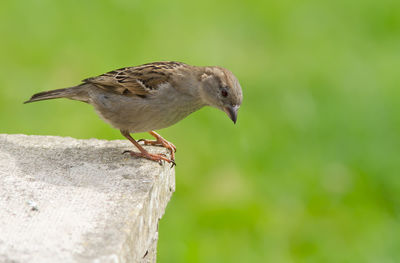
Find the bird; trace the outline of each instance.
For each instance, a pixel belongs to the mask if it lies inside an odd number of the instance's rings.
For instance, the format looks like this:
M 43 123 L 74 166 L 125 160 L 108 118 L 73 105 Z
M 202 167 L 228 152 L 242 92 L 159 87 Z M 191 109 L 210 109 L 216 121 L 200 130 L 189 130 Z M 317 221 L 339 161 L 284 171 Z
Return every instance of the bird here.
M 155 130 L 163 129 L 172 125 L 205 106 L 211 106 L 224 112 L 236 124 L 238 111 L 242 103 L 243 97 L 242 89 L 238 80 L 232 72 L 220 66 L 194 66 L 180 62 L 172 61 L 160 61 L 136 66 L 117 69 L 97 76 L 84 79 L 79 85 L 71 87 L 40 92 L 33 95 L 23 103 L 28 103 L 59 98 L 65 98 L 84 102 L 92 105 L 99 116 L 106 122 L 115 128 L 140 151 L 124 151 L 134 157 L 143 158 L 161 163 L 164 161 L 175 166 L 175 158 L 176 146 L 162 137 Z M 145 145 L 155 145 L 167 148 L 170 153 L 170 158 L 163 154 L 153 154 L 148 152 L 139 142 Z M 130 134 L 143 132 L 149 132 L 156 140 L 147 140 L 141 139 L 137 141 Z

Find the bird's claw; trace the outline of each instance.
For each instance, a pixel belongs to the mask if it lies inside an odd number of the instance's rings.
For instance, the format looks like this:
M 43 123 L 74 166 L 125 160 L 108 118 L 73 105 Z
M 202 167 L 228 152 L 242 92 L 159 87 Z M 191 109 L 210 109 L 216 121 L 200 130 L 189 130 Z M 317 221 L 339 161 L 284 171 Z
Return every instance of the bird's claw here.
M 168 159 L 165 154 L 151 154 L 147 152 L 137 152 L 126 150 L 123 153 L 123 154 L 128 153 L 133 157 L 140 157 L 145 158 L 149 160 L 155 161 L 162 165 L 162 161 L 166 161 L 165 162 L 171 163 L 171 168 L 176 165 L 175 161 L 172 159 Z
M 175 145 L 170 142 L 167 141 L 163 139 L 163 141 L 159 140 L 155 140 L 139 139 L 138 142 L 143 142 L 144 145 L 148 145 L 164 147 L 168 149 L 172 152 L 172 151 L 176 152 L 177 150 Z

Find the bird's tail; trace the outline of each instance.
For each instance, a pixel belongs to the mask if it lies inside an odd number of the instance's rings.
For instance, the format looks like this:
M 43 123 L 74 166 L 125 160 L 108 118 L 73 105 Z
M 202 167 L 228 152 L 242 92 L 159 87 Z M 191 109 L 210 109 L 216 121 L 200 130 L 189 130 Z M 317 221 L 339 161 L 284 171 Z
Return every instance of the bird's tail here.
M 82 86 L 84 85 L 79 85 L 79 86 L 68 88 L 59 89 L 47 91 L 42 92 L 34 94 L 30 99 L 24 102 L 24 103 L 28 103 L 45 100 L 52 99 L 61 98 L 65 98 L 82 101 L 84 102 L 88 102 L 88 95 L 86 89 Z

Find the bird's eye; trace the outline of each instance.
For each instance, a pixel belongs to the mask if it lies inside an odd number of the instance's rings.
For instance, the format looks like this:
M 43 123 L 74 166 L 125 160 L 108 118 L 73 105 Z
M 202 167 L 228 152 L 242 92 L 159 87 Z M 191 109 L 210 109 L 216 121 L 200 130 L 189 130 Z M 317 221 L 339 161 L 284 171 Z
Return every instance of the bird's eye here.
M 228 96 L 228 92 L 225 88 L 221 90 L 221 94 L 223 97 L 227 97 Z

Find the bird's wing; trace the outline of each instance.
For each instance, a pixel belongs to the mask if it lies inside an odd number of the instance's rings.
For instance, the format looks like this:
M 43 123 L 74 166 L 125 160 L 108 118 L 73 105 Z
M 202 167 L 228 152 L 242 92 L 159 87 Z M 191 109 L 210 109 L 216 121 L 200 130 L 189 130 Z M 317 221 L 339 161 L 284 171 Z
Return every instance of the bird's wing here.
M 134 67 L 128 67 L 119 69 L 94 77 L 83 80 L 84 83 L 90 83 L 95 85 L 110 92 L 127 96 L 146 96 L 151 94 L 157 90 L 160 84 L 169 82 L 173 70 L 179 67 L 186 66 L 186 64 L 178 62 L 156 62 Z

